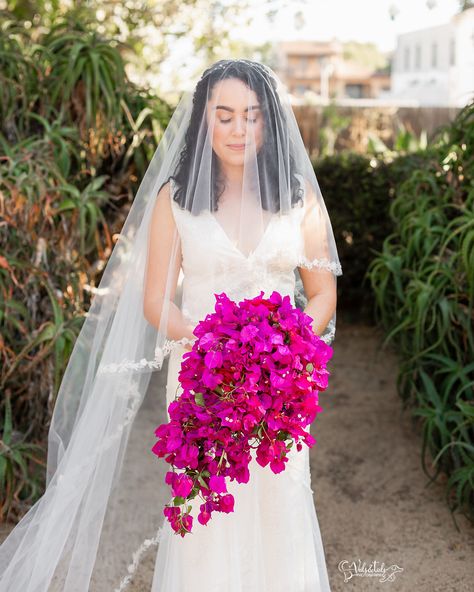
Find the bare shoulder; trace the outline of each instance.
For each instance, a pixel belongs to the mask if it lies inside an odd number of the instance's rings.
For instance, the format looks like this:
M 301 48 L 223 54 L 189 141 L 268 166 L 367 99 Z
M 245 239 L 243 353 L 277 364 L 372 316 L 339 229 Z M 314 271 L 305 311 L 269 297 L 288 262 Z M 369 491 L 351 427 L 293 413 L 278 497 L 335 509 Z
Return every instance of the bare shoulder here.
M 171 198 L 171 181 L 167 181 L 160 189 L 157 194 L 155 201 L 154 210 L 154 216 L 158 212 L 160 216 L 168 216 L 171 220 L 173 217 L 172 213 Z
M 157 206 L 158 204 L 162 207 L 168 206 L 170 209 L 171 205 L 171 179 L 162 185 L 157 195 L 156 202 Z
M 307 208 L 309 208 L 315 206 L 317 202 L 317 198 L 316 193 L 313 186 L 309 180 L 305 177 L 304 179 L 305 189 L 305 196 L 304 200 Z

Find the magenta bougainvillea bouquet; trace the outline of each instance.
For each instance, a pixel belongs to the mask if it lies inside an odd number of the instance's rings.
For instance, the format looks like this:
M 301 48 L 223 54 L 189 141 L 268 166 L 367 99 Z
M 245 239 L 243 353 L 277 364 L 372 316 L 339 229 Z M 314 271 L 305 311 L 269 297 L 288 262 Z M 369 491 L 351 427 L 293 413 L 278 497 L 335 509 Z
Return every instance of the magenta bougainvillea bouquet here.
M 216 295 L 215 312 L 207 315 L 194 329 L 195 340 L 192 349 L 183 355 L 178 378 L 183 391 L 168 407 L 170 421 L 157 427 L 155 434 L 158 439 L 152 450 L 157 456 L 165 459 L 173 468 L 166 473 L 166 482 L 171 488 L 173 499 L 163 510 L 175 533 L 183 536 L 191 531 L 193 522 L 192 507 L 185 503 L 199 495 L 203 501 L 197 520 L 205 526 L 214 511 L 229 513 L 234 510 L 234 497 L 227 492 L 226 479 L 248 483 L 252 448 L 256 450 L 256 461 L 263 467 L 269 465 L 274 474 L 283 471 L 288 460 L 287 454 L 293 445 L 301 452 L 303 443 L 312 448 L 316 440 L 305 429 L 322 409 L 318 404 L 318 393 L 327 388 L 329 372 L 326 366 L 333 353 L 333 349 L 312 331 L 312 318 L 291 304 L 290 298 L 274 291 L 269 298 L 263 298 L 263 290 L 258 296 L 235 303 L 224 293 Z

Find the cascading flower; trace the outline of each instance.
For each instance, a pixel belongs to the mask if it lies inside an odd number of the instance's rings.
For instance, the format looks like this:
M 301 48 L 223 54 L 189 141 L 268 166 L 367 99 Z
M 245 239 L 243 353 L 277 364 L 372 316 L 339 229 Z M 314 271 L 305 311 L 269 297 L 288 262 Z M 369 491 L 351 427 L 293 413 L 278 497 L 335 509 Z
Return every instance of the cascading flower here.
M 154 434 L 159 438 L 151 450 L 174 468 L 166 473 L 166 483 L 170 485 L 173 497 L 172 503 L 165 506 L 164 513 L 176 533 L 182 536 L 192 531 L 191 506 L 185 504 L 199 495 L 203 499 L 197 519 L 203 526 L 208 523 L 214 511 L 229 513 L 234 510 L 234 498 L 227 490 L 226 479 L 246 484 L 250 478 L 251 448 L 256 450 L 256 461 L 263 467 L 268 466 L 276 474 L 283 471 L 288 460 L 287 454 L 293 445 L 301 452 L 303 443 L 311 448 L 317 442 L 306 429 L 322 410 L 317 395 L 328 387 L 327 363 L 333 355 L 333 350 L 311 330 L 313 318 L 291 304 L 290 298 L 275 291 L 267 299 L 262 290 L 258 296 L 235 303 L 224 293 L 216 294 L 215 312 L 208 314 L 194 329 L 195 341 L 191 350 L 183 355 L 178 378 L 183 391 L 168 407 L 170 421 L 157 427 Z

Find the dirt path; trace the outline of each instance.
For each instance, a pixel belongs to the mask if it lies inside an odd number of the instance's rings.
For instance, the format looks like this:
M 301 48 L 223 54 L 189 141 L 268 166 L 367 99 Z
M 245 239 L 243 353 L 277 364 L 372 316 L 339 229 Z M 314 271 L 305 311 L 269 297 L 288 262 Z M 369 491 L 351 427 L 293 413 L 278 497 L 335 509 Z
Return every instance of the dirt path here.
M 420 436 L 412 429 L 409 415 L 401 416 L 401 404 L 395 389 L 396 359 L 393 353 L 381 350 L 381 332 L 367 326 L 345 325 L 339 320 L 331 367 L 330 388 L 320 397 L 324 412 L 317 418 L 311 429 L 318 442 L 311 451 L 312 487 L 315 493 L 315 504 L 323 539 L 332 591 L 354 590 L 361 591 L 377 590 L 429 592 L 462 592 L 474 589 L 474 531 L 465 520 L 459 517 L 460 533 L 456 530 L 444 501 L 444 488 L 440 485 L 426 487 L 427 480 L 420 466 Z M 347 584 L 338 566 L 341 561 L 358 563 L 359 559 L 368 566 L 374 562 L 387 568 L 395 564 L 402 569 L 392 582 L 381 582 L 379 577 L 353 577 Z M 129 592 L 146 592 L 150 589 L 156 549 L 152 549 L 145 558 Z M 143 422 L 150 422 L 153 414 L 143 413 Z M 151 429 L 151 424 L 139 426 L 139 431 Z M 8 529 L 3 526 L 0 530 L 0 539 Z
M 420 437 L 412 427 L 409 414 L 401 415 L 401 403 L 396 391 L 396 356 L 388 350 L 381 351 L 382 333 L 370 327 L 338 324 L 330 387 L 321 397 L 324 410 L 312 426 L 312 432 L 319 441 L 312 450 L 312 478 L 316 507 L 325 548 L 332 592 L 353 589 L 360 591 L 386 589 L 393 591 L 441 592 L 474 590 L 474 532 L 465 519 L 458 519 L 461 533 L 456 530 L 444 500 L 444 489 L 440 484 L 426 487 L 427 479 L 422 470 L 420 458 Z M 381 582 L 375 577 L 355 577 L 346 583 L 338 566 L 341 561 L 356 562 L 360 559 L 370 566 L 374 561 L 388 568 L 395 564 L 404 570 L 396 574 L 393 582 Z

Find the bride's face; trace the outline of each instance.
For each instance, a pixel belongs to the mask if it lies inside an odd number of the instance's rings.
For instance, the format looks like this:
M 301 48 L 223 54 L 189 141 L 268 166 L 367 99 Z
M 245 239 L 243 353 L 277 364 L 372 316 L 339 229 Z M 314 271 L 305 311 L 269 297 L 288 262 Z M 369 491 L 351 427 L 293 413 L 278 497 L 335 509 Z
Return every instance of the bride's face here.
M 246 153 L 248 159 L 260 150 L 263 140 L 263 116 L 256 93 L 240 80 L 235 78 L 229 78 L 216 83 L 207 104 L 207 121 L 211 128 L 213 149 L 220 160 L 225 164 L 233 166 L 243 166 Z

